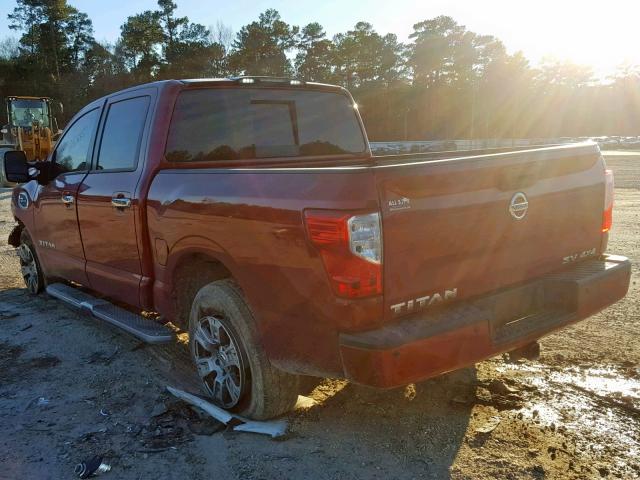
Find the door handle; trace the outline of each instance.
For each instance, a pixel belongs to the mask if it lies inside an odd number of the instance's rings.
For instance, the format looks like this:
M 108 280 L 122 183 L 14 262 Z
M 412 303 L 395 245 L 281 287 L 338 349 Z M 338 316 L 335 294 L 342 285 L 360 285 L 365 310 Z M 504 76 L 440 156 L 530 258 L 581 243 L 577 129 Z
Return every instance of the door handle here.
M 111 201 L 113 207 L 121 209 L 128 208 L 130 208 L 131 204 L 131 199 L 127 197 L 113 197 Z
M 67 206 L 69 206 L 74 203 L 74 197 L 72 194 L 64 193 L 62 196 L 62 202 Z

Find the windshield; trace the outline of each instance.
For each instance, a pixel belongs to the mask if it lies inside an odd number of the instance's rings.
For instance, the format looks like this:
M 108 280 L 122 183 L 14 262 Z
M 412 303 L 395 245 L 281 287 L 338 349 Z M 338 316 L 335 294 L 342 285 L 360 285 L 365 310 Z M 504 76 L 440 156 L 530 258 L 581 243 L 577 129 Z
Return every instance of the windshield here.
M 188 90 L 181 93 L 177 101 L 171 124 L 167 146 L 166 156 L 169 161 L 201 161 L 327 155 L 361 154 L 366 150 L 364 137 L 352 103 L 348 97 L 340 93 L 308 90 L 249 88 L 232 88 Z
M 49 126 L 49 117 L 48 106 L 45 101 L 37 99 L 18 99 L 11 101 L 12 116 L 11 123 L 16 126 L 23 127 L 30 127 L 35 122 L 45 126 Z

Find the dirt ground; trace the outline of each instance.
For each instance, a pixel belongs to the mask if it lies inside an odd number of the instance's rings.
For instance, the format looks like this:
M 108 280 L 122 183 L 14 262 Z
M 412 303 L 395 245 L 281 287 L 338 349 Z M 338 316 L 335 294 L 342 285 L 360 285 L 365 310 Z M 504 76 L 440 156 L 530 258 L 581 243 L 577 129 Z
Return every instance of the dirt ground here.
M 165 391 L 165 385 L 184 384 L 185 361 L 180 346 L 149 347 L 101 322 L 70 309 L 46 295 L 28 297 L 20 281 L 16 257 L 5 241 L 12 224 L 9 211 L 9 189 L 0 191 L 0 479 L 72 479 L 75 465 L 93 454 L 104 455 L 113 470 L 99 476 L 106 479 L 228 479 L 312 478 L 316 479 L 387 478 L 519 479 L 524 478 L 640 478 L 640 171 L 640 155 L 607 154 L 607 162 L 617 173 L 615 221 L 609 250 L 630 257 L 634 263 L 631 290 L 626 299 L 578 325 L 543 339 L 541 359 L 510 364 L 500 356 L 471 368 L 399 390 L 382 392 L 327 379 L 308 395 L 317 402 L 315 406 L 298 409 L 289 416 L 290 434 L 283 442 L 252 434 L 217 431 L 217 427 L 191 430 Z

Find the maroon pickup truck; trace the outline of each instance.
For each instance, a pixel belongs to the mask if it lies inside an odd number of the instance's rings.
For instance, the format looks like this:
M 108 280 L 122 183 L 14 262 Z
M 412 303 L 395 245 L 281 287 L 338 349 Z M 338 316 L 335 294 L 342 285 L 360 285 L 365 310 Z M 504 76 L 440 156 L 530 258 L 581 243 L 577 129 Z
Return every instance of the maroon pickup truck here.
M 118 92 L 89 104 L 72 119 L 47 162 L 28 165 L 20 151 L 7 152 L 4 161 L 8 179 L 21 183 L 13 192 L 12 206 L 17 224 L 8 241 L 18 249 L 26 285 L 33 294 L 43 291 L 150 342 L 172 341 L 173 331 L 167 323 L 189 331 L 191 355 L 206 392 L 222 407 L 255 418 L 269 418 L 286 412 L 296 402 L 300 375 L 346 378 L 360 384 L 386 388 L 409 384 L 506 352 L 527 348 L 543 335 L 590 316 L 625 296 L 631 275 L 627 258 L 605 254 L 612 218 L 613 180 L 595 143 L 522 149 L 373 156 L 356 105 L 349 93 L 340 87 L 273 78 L 244 77 L 235 79 L 156 82 Z

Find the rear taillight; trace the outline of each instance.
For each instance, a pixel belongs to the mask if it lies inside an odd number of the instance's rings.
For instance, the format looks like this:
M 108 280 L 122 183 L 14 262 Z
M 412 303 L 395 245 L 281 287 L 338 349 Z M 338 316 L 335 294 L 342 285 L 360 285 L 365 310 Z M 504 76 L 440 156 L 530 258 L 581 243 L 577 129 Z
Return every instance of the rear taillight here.
M 305 215 L 306 224 L 310 240 L 319 251 L 335 294 L 342 297 L 357 298 L 382 294 L 382 235 L 379 213 L 356 215 L 338 211 L 316 210 L 306 210 Z
M 612 215 L 614 200 L 614 178 L 612 170 L 607 169 L 605 172 L 605 199 L 603 216 L 602 225 L 602 233 L 608 232 L 612 226 Z

